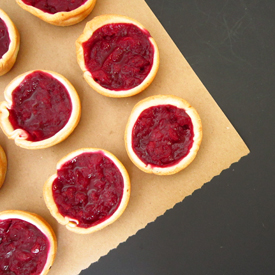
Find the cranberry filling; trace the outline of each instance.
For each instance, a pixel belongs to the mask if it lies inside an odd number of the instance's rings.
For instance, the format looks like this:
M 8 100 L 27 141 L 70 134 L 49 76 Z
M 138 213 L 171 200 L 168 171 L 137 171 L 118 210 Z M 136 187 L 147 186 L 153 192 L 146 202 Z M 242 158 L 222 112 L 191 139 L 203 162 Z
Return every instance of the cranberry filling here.
M 40 274 L 44 267 L 47 260 L 49 248 L 49 242 L 46 236 L 35 226 L 25 221 L 17 219 L 8 219 L 6 220 L 0 220 L 0 274 L 27 275 L 31 274 L 36 275 Z
M 194 134 L 193 131 L 193 125 L 190 118 L 184 110 L 171 105 L 160 105 L 151 107 L 143 111 L 138 118 L 133 128 L 132 135 L 132 147 L 137 156 L 147 165 L 158 167 L 168 167 L 176 164 L 184 158 L 189 152 L 192 146 Z
M 121 173 L 115 164 L 101 152 L 91 153 L 86 152 L 76 157 L 62 165 L 61 169 L 58 170 L 57 177 L 54 182 L 52 188 L 54 200 L 60 213 L 65 217 L 66 216 L 79 221 L 78 227 L 87 228 L 100 223 L 109 218 L 116 210 L 121 202 L 123 191 L 123 178 Z
M 128 90 L 137 86 L 143 81 L 150 72 L 153 62 L 154 49 L 149 39 L 150 35 L 147 31 L 143 30 L 132 24 L 120 23 L 108 24 L 96 30 L 89 40 L 83 43 L 84 57 L 86 68 L 91 73 L 93 78 L 98 84 L 107 89 L 116 91 L 123 90 Z
M 88 1 L 86 0 L 21 0 L 27 5 L 32 6 L 45 12 L 50 14 L 54 14 L 58 12 L 68 12 L 76 9 Z
M 10 112 L 9 119 L 14 129 L 24 129 L 28 134 L 27 140 L 32 141 L 40 141 L 51 137 L 54 135 L 64 127 L 68 121 L 70 117 L 72 109 L 72 105 L 70 97 L 66 89 L 63 84 L 49 74 L 41 71 L 35 71 L 27 76 L 13 92 L 12 95 L 12 101 L 13 103 L 9 112 Z
M 2 58 L 4 54 L 8 51 L 10 43 L 10 40 L 8 30 L 6 25 L 4 21 L 0 18 L 0 59 Z

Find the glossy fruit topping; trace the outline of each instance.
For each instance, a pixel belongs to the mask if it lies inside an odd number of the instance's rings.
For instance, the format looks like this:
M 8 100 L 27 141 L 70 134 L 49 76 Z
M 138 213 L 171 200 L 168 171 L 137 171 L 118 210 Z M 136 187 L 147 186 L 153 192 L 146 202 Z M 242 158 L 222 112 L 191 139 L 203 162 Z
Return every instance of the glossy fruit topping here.
M 105 25 L 94 32 L 90 39 L 83 43 L 85 65 L 87 69 L 92 75 L 93 78 L 98 84 L 107 89 L 116 91 L 123 90 L 129 90 L 139 85 L 146 77 L 149 73 L 153 63 L 154 49 L 149 39 L 150 35 L 147 31 L 139 28 L 133 24 L 125 23 L 115 23 Z
M 122 198 L 124 185 L 122 174 L 114 163 L 101 152 L 85 152 L 66 162 L 57 172 L 57 177 L 54 181 L 52 187 L 53 197 L 56 204 L 61 215 L 71 218 L 79 222 L 78 227 L 87 228 L 98 224 L 109 218 L 116 210 L 118 208 Z
M 10 39 L 7 27 L 4 21 L 0 18 L 0 59 L 2 58 L 4 54 L 8 51 L 10 43 Z
M 32 141 L 39 141 L 44 140 L 53 136 L 65 126 L 70 117 L 72 109 L 72 103 L 68 92 L 62 83 L 49 74 L 41 71 L 35 71 L 27 76 L 13 92 L 12 95 L 12 105 L 10 111 L 9 119 L 14 129 L 24 129 L 28 134 L 27 140 Z
M 74 10 L 78 8 L 86 2 L 88 1 L 86 0 L 21 0 L 27 5 L 32 6 L 45 12 L 50 14 L 54 14 L 58 12 L 68 12 Z
M 47 260 L 49 248 L 49 242 L 46 236 L 35 226 L 25 221 L 18 219 L 9 219 L 5 220 L 0 220 L 0 274 L 25 275 L 36 275 L 40 274 L 44 267 Z
M 157 167 L 168 167 L 176 164 L 188 154 L 193 143 L 193 137 L 194 137 L 192 121 L 184 109 L 178 108 L 172 105 L 160 105 L 151 107 L 143 111 L 138 118 L 133 128 L 132 135 L 132 146 L 135 153 L 145 164 Z

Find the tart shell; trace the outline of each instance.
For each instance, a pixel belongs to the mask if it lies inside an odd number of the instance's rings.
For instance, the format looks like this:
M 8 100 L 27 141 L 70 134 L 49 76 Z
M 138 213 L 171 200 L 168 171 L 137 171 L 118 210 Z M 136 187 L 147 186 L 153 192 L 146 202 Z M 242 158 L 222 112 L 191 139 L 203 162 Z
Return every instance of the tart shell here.
M 78 8 L 71 11 L 65 12 L 58 12 L 54 14 L 51 14 L 43 11 L 32 6 L 26 4 L 21 0 L 16 0 L 17 4 L 22 8 L 37 17 L 44 21 L 53 25 L 62 26 L 68 26 L 76 24 L 80 22 L 86 18 L 91 12 L 96 4 L 96 0 L 89 0 L 79 7 Z
M 10 71 L 14 64 L 16 60 L 19 51 L 20 43 L 20 36 L 18 31 L 14 24 L 6 13 L 1 9 L 0 10 L 0 17 L 5 23 L 7 27 L 10 39 L 10 43 L 8 51 L 4 54 L 0 60 L 0 76 L 4 75 L 5 74 L 9 71 Z
M 185 100 L 181 98 L 171 95 L 158 95 L 146 98 L 135 105 L 129 117 L 126 127 L 124 138 L 126 150 L 129 157 L 134 164 L 141 170 L 147 173 L 152 173 L 158 175 L 171 175 L 176 173 L 187 167 L 194 159 L 196 156 L 200 146 L 202 138 L 202 127 L 201 120 L 196 110 Z M 193 126 L 194 136 L 193 140 L 193 144 L 187 156 L 186 156 L 180 161 L 174 165 L 167 167 L 159 167 L 153 166 L 149 164 L 147 165 L 137 156 L 133 150 L 132 145 L 132 132 L 136 121 L 140 115 L 144 110 L 153 106 L 164 105 L 169 105 L 184 109 L 191 119 Z
M 55 72 L 43 70 L 39 71 L 47 73 L 59 81 L 64 85 L 67 90 L 71 100 L 72 106 L 72 110 L 70 118 L 66 125 L 58 132 L 53 136 L 47 139 L 40 141 L 35 142 L 26 140 L 27 136 L 25 130 L 21 129 L 14 129 L 12 125 L 9 120 L 9 109 L 12 105 L 12 92 L 17 88 L 27 75 L 28 75 L 36 71 L 30 71 L 26 73 L 20 75 L 10 82 L 10 83 L 6 88 L 4 92 L 4 96 L 6 101 L 0 103 L 0 126 L 5 134 L 9 139 L 14 139 L 16 144 L 17 145 L 23 148 L 30 149 L 40 149 L 50 147 L 54 145 L 59 143 L 68 137 L 73 131 L 79 122 L 81 113 L 81 109 L 80 100 L 77 93 L 75 89 L 72 85 L 66 78 L 59 74 Z
M 73 232 L 80 234 L 87 234 L 95 232 L 104 228 L 117 220 L 122 214 L 126 208 L 128 204 L 130 196 L 130 179 L 127 171 L 123 165 L 114 155 L 107 151 L 102 149 L 94 148 L 83 148 L 78 150 L 77 150 L 70 153 L 64 157 L 58 162 L 56 166 L 57 170 L 61 168 L 63 164 L 77 156 L 83 153 L 88 152 L 103 152 L 105 156 L 112 160 L 117 167 L 121 173 L 123 178 L 124 184 L 122 199 L 118 208 L 109 218 L 100 223 L 88 228 L 82 228 L 77 226 L 78 221 L 74 219 L 61 215 L 55 202 L 53 196 L 52 189 L 52 185 L 54 181 L 57 177 L 57 173 L 53 175 L 48 179 L 44 185 L 43 193 L 45 202 L 47 207 L 52 215 L 60 224 L 65 225 L 67 229 Z
M 0 147 L 0 188 L 1 188 L 4 182 L 6 174 L 7 168 L 7 158 L 5 153 L 1 145 Z
M 43 269 L 40 275 L 46 275 L 49 271 L 53 264 L 56 255 L 57 247 L 57 241 L 56 236 L 53 230 L 49 224 L 40 216 L 36 214 L 24 211 L 16 210 L 5 210 L 7 211 L 0 212 L 0 220 L 13 219 L 18 219 L 23 220 L 32 224 L 38 228 L 47 238 L 50 244 L 49 247 L 48 255 L 47 260 Z
M 94 90 L 103 95 L 109 97 L 119 98 L 132 96 L 137 94 L 141 92 L 145 89 L 151 84 L 155 77 L 159 67 L 159 51 L 155 41 L 151 36 L 149 39 L 154 49 L 154 54 L 152 67 L 149 74 L 147 76 L 139 85 L 133 88 L 128 90 L 114 91 L 107 89 L 98 84 L 93 78 L 91 73 L 87 70 L 84 59 L 84 53 L 82 45 L 85 42 L 92 36 L 95 31 L 105 25 L 115 23 L 128 23 L 133 24 L 142 30 L 146 30 L 144 26 L 137 21 L 128 17 L 123 16 L 119 15 L 102 15 L 94 18 L 87 23 L 81 36 L 77 39 L 76 44 L 76 49 L 77 59 L 78 63 L 84 74 L 83 75 L 86 81 Z

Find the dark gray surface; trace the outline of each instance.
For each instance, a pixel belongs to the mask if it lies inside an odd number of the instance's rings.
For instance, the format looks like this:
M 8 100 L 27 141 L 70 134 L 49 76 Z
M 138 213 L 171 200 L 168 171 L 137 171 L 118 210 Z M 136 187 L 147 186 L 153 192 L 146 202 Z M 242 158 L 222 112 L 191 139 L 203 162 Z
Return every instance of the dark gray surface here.
M 147 2 L 197 74 L 244 140 L 252 152 L 247 156 L 197 191 L 189 197 L 132 237 L 80 274 L 83 275 L 169 275 L 186 274 L 190 275 L 205 274 L 216 275 L 227 274 L 248 275 L 275 274 L 275 178 L 274 173 L 275 99 L 275 35 L 275 0 L 147 0 Z

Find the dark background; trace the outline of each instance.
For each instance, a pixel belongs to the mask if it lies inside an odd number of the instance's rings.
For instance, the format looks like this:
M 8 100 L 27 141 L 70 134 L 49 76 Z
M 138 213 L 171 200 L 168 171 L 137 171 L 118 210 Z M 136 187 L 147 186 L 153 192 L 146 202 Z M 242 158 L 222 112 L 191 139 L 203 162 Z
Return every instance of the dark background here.
M 247 275 L 275 274 L 275 178 L 274 174 L 275 154 L 274 138 L 275 134 L 275 35 L 275 0 L 145 0 L 149 5 L 210 93 L 235 127 L 250 149 L 251 153 L 233 165 L 182 202 L 142 230 L 85 270 L 80 275 L 175 275 L 179 274 L 198 275 L 202 274 L 219 275 L 228 274 Z

